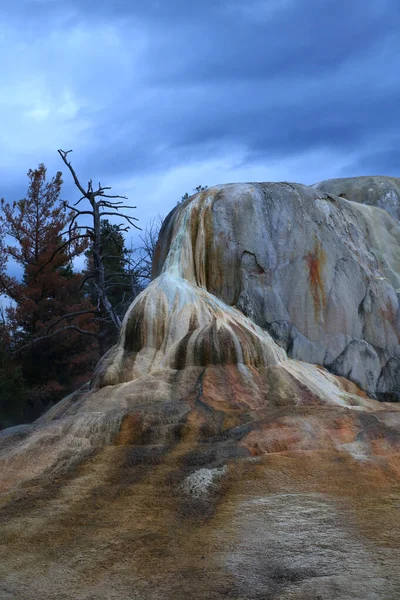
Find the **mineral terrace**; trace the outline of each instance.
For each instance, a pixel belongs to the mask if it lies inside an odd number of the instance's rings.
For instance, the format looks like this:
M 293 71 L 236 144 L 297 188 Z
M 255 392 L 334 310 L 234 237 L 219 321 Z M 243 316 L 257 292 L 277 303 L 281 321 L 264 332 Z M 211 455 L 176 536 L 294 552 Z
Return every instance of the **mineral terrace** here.
M 259 183 L 220 185 L 199 193 L 176 207 L 163 223 L 153 267 L 154 279 L 145 291 L 135 299 L 125 317 L 119 341 L 101 360 L 90 383 L 59 403 L 34 423 L 0 432 L 0 600 L 187 600 L 231 599 L 244 600 L 393 600 L 400 598 L 400 272 L 399 180 L 380 177 L 326 181 L 311 187 L 289 183 Z

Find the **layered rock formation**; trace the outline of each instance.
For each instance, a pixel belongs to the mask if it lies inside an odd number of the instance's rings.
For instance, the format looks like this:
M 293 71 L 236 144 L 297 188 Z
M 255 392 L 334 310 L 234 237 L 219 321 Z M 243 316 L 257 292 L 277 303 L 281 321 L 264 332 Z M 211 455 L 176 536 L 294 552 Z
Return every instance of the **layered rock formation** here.
M 223 315 L 231 314 L 235 306 L 255 324 L 268 331 L 291 357 L 325 366 L 332 372 L 349 378 L 372 396 L 385 400 L 400 399 L 400 321 L 399 302 L 400 280 L 400 227 L 386 212 L 354 203 L 300 185 L 284 183 L 221 186 L 193 199 L 173 212 L 166 221 L 159 242 L 159 256 L 154 266 L 154 276 L 162 275 L 132 308 L 120 344 L 120 355 L 124 356 L 124 340 L 137 339 L 131 332 L 139 321 L 153 329 L 155 325 L 149 314 L 157 310 L 159 332 L 141 331 L 144 337 L 158 336 L 158 342 L 149 346 L 161 348 L 163 342 L 169 349 L 169 359 L 163 355 L 163 362 L 175 363 L 171 353 L 177 349 L 167 338 L 165 318 L 170 321 L 172 312 L 181 323 L 181 339 L 195 342 L 192 350 L 197 358 L 202 356 L 203 334 L 197 334 L 212 319 L 210 309 L 202 322 L 198 322 L 199 299 L 209 307 L 217 298 L 223 301 Z M 265 360 L 251 342 L 253 357 L 241 360 L 247 364 L 265 364 Z M 181 310 L 171 311 L 178 289 L 185 316 L 182 321 Z M 240 362 L 239 357 L 220 357 L 218 362 Z M 247 330 L 243 320 L 238 324 L 242 333 Z M 152 306 L 155 297 L 164 305 Z M 169 300 L 165 300 L 161 289 L 168 292 Z M 181 343 L 179 350 L 189 360 Z M 191 289 L 196 286 L 196 299 Z M 192 315 L 187 305 L 194 307 Z
M 400 232 L 396 221 L 385 212 L 296 184 L 247 184 L 219 186 L 198 194 L 177 207 L 164 222 L 154 265 L 154 281 L 133 303 L 125 318 L 119 342 L 100 362 L 91 383 L 58 404 L 35 423 L 0 433 L 0 515 L 1 523 L 0 598 L 172 599 L 371 599 L 400 597 L 399 548 L 400 404 L 376 401 L 396 399 L 399 392 L 399 332 Z
M 358 176 L 360 177 L 331 179 L 314 184 L 314 188 L 348 199 L 352 201 L 381 208 L 385 210 L 400 222 L 400 178 L 380 176 Z

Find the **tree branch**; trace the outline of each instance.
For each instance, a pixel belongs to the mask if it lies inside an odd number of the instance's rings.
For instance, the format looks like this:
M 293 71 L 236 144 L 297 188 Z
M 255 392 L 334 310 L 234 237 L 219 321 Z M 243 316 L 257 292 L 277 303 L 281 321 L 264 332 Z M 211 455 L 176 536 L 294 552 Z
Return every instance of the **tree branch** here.
M 74 237 L 69 239 L 69 240 L 57 248 L 53 253 L 50 259 L 43 265 L 39 268 L 38 273 L 40 273 L 46 266 L 50 264 L 55 257 L 57 253 L 64 249 L 67 246 L 73 242 L 73 241 L 84 238 L 90 238 L 89 234 L 81 234 L 79 235 Z
M 46 332 L 48 332 L 56 325 L 63 320 L 67 319 L 67 318 L 79 316 L 85 314 L 96 314 L 98 311 L 94 309 L 87 309 L 85 310 L 68 313 L 62 316 L 53 323 L 46 328 Z
M 64 331 L 71 330 L 77 331 L 79 333 L 92 336 L 98 338 L 99 334 L 86 330 L 84 330 L 76 326 L 70 325 L 72 326 L 67 326 L 60 329 L 50 334 L 36 338 L 35 338 L 23 346 L 11 352 L 11 354 L 16 354 L 20 352 L 26 348 L 41 341 L 52 338 L 53 337 Z
M 63 161 L 70 171 L 73 177 L 75 183 L 78 188 L 81 192 L 83 196 L 83 197 L 87 197 L 84 189 L 80 183 L 76 174 L 71 164 L 67 159 L 67 155 L 72 152 L 72 150 L 66 151 L 61 150 L 63 149 L 59 149 L 58 152 L 61 157 Z
M 98 204 L 99 206 L 103 206 L 107 208 L 118 210 L 123 209 L 135 209 L 138 207 L 131 205 L 125 205 L 117 203 L 113 203 L 104 201 L 99 201 Z
M 130 259 L 126 259 L 120 256 L 116 255 L 107 254 L 105 255 L 101 255 L 101 259 L 108 259 L 106 258 L 116 259 L 120 261 L 130 265 L 131 266 L 135 265 L 134 264 Z
M 115 198 L 115 199 L 119 198 L 127 200 L 128 198 L 127 196 L 117 195 L 109 195 L 105 194 L 102 192 L 97 192 L 93 193 L 97 196 L 99 195 L 105 198 L 111 198 L 111 199 Z M 110 188 L 101 188 L 104 189 L 112 189 Z
M 141 230 L 141 228 L 137 226 L 134 222 L 139 220 L 135 217 L 133 217 L 123 214 L 121 214 L 117 212 L 101 212 L 99 217 L 110 216 L 117 216 L 123 218 L 132 226 L 139 230 Z

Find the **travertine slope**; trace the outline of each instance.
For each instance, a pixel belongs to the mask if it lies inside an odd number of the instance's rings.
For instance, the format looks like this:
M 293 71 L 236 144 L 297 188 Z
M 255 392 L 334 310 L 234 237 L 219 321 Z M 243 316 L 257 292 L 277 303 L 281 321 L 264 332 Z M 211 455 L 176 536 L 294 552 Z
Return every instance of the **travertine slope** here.
M 376 401 L 367 394 L 390 400 L 398 394 L 398 350 L 399 230 L 395 221 L 382 210 L 362 206 L 296 184 L 245 184 L 213 187 L 178 206 L 164 223 L 154 267 L 155 280 L 133 303 L 124 320 L 119 343 L 100 361 L 91 383 L 65 399 L 34 423 L 0 432 L 0 599 L 221 599 L 399 599 L 400 404 Z
M 313 187 L 322 191 L 346 198 L 352 201 L 378 207 L 384 209 L 400 222 L 400 179 L 398 178 L 383 176 L 360 176 L 358 177 L 331 179 L 316 183 Z
M 247 184 L 216 187 L 196 197 L 174 211 L 167 220 L 160 238 L 160 257 L 154 266 L 156 275 L 163 272 L 163 278 L 171 273 L 169 262 L 177 244 L 182 254 L 178 260 L 181 277 L 215 295 L 230 307 L 237 307 L 255 323 L 268 331 L 285 349 L 291 357 L 325 366 L 333 372 L 351 379 L 370 394 L 380 399 L 393 400 L 400 398 L 400 225 L 384 211 L 347 201 L 302 185 L 284 184 Z M 141 312 L 132 307 L 132 320 Z

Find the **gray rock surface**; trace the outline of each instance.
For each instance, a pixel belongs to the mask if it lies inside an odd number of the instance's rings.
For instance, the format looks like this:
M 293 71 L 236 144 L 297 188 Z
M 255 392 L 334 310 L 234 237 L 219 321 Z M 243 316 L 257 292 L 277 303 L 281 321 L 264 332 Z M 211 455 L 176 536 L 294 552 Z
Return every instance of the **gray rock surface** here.
M 160 274 L 180 221 L 185 220 L 185 230 L 190 239 L 193 283 L 204 288 L 228 305 L 237 307 L 256 324 L 267 330 L 292 358 L 325 366 L 335 374 L 347 377 L 372 396 L 384 400 L 399 400 L 400 322 L 399 300 L 400 292 L 400 225 L 386 212 L 378 208 L 353 202 L 305 185 L 286 183 L 265 183 L 261 184 L 232 184 L 214 187 L 178 206 L 167 218 L 161 232 L 154 270 L 155 277 Z
M 400 179 L 398 178 L 383 176 L 361 176 L 350 178 L 340 178 L 327 180 L 314 184 L 312 187 L 350 200 L 356 202 L 378 207 L 384 209 L 400 222 Z

